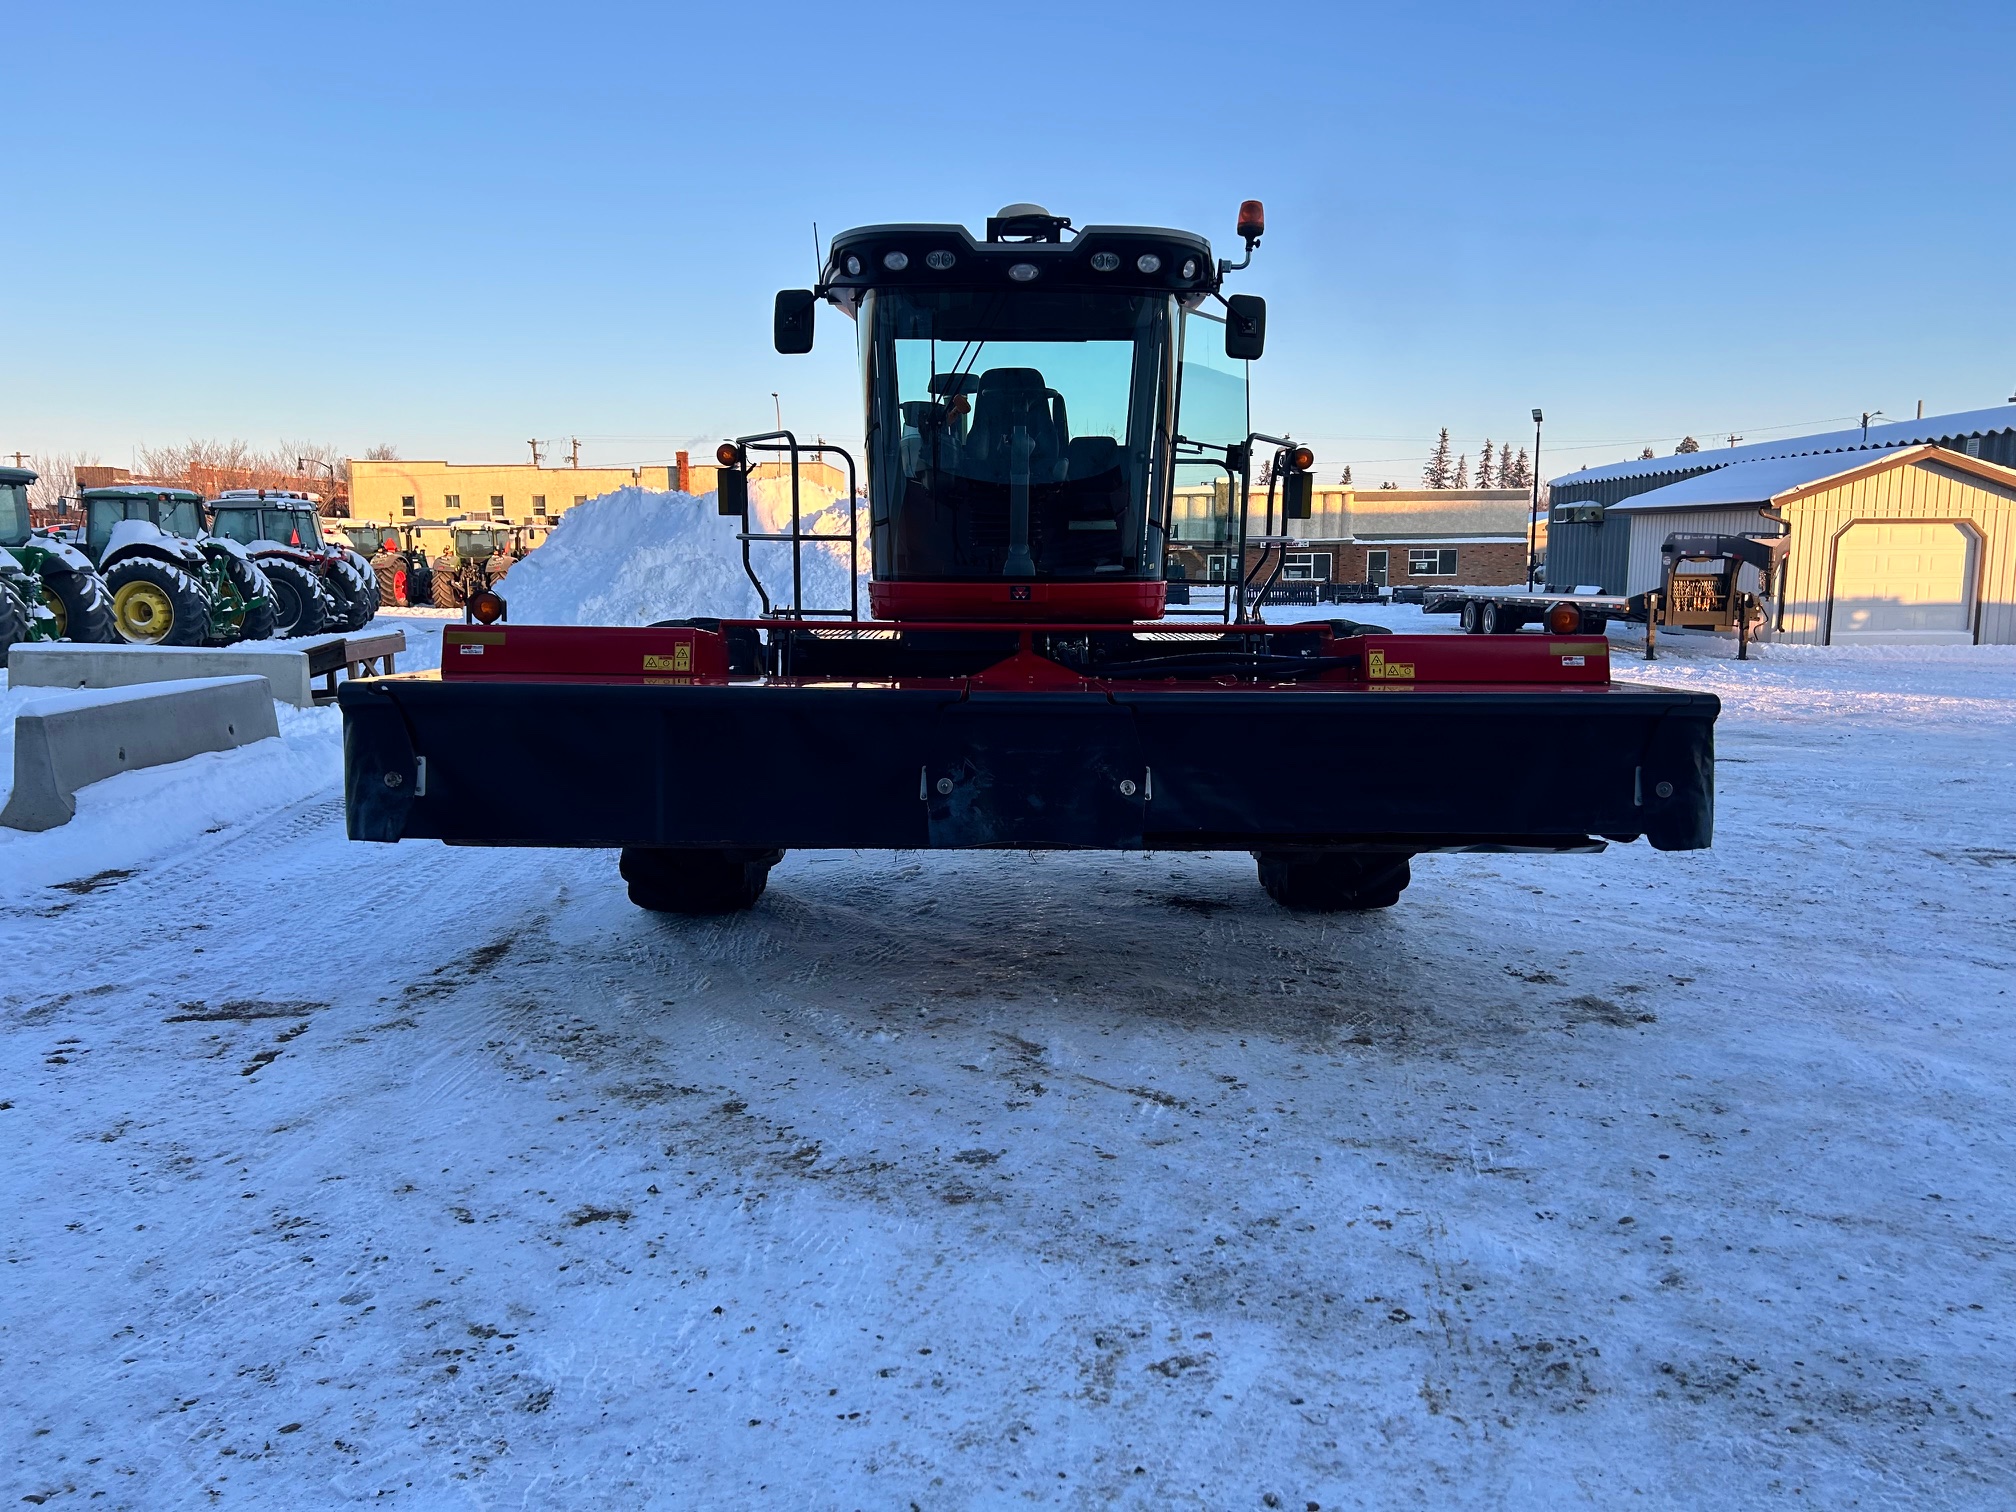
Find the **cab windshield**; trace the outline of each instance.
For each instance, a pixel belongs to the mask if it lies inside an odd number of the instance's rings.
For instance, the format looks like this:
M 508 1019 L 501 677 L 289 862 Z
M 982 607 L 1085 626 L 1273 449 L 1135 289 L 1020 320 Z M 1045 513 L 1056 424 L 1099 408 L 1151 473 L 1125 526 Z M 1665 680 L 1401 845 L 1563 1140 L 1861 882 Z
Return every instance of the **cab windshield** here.
M 456 555 L 466 559 L 484 559 L 494 554 L 497 542 L 492 532 L 486 529 L 456 529 L 454 533 Z
M 313 511 L 235 506 L 219 506 L 214 511 L 215 533 L 221 536 L 248 546 L 258 542 L 269 541 L 312 549 L 319 548 L 323 543 L 317 515 Z
M 1160 577 L 1161 525 L 1147 510 L 1155 474 L 1166 467 L 1173 301 L 1162 295 L 1018 290 L 995 293 L 876 290 L 867 297 L 862 316 L 870 407 L 870 483 L 876 572 L 885 578 L 978 579 L 994 577 Z
M 108 498 L 91 498 L 86 501 L 86 548 L 94 555 L 104 552 L 117 525 L 128 520 L 152 522 L 165 533 L 192 540 L 204 533 L 199 503 L 195 498 L 160 498 L 153 496 L 115 496 Z
M 30 521 L 27 498 L 27 485 L 19 483 L 0 483 L 0 544 L 19 545 L 26 543 L 30 533 Z

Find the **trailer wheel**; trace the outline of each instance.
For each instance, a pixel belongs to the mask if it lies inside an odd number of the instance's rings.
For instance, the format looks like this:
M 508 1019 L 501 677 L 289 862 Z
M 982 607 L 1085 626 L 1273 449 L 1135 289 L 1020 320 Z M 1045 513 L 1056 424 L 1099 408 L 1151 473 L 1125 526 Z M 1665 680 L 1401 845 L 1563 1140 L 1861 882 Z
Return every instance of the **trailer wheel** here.
M 651 911 L 688 915 L 715 915 L 745 910 L 753 906 L 765 890 L 770 868 L 785 854 L 779 850 L 624 847 L 618 865 L 633 904 Z
M 1482 633 L 1482 606 L 1475 600 L 1465 600 L 1461 609 L 1459 621 L 1461 630 L 1465 633 Z
M 1523 616 L 1509 606 L 1492 601 L 1483 606 L 1481 621 L 1481 634 L 1504 634 L 1517 632 L 1524 624 Z
M 1369 911 L 1393 906 L 1411 879 L 1410 854 L 1321 851 L 1262 852 L 1255 852 L 1260 883 L 1270 897 L 1290 911 L 1301 912 Z

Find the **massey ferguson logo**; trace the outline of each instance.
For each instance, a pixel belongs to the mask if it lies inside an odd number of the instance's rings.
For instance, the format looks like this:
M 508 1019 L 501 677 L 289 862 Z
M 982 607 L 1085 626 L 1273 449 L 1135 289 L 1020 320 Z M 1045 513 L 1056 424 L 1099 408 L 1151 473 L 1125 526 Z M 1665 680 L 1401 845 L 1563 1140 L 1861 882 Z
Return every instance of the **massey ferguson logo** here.
M 1032 596 L 1031 589 L 1028 585 L 1011 585 L 1009 594 L 1011 602 L 1025 602 L 1030 601 Z

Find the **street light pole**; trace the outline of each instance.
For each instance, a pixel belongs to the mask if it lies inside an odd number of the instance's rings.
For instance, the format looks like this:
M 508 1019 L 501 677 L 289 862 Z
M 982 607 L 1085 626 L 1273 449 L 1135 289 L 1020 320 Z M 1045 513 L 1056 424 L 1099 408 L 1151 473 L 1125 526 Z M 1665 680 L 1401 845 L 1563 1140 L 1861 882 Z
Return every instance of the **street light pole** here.
M 1529 506 L 1528 554 L 1526 577 L 1529 592 L 1534 585 L 1537 562 L 1537 522 L 1541 440 L 1542 410 L 1536 407 L 1530 412 L 1536 429 L 1531 476 L 1531 496 Z

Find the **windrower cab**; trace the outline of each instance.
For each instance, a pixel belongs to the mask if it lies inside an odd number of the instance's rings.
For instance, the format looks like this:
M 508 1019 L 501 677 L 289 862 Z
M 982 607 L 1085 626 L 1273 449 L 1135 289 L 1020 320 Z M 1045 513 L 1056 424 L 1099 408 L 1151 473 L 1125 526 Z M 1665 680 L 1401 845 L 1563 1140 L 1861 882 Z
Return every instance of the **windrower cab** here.
M 1267 310 L 1256 296 L 1221 292 L 1264 234 L 1261 206 L 1247 201 L 1236 224 L 1246 254 L 1234 264 L 1189 231 L 1072 224 L 1034 205 L 1008 206 L 976 237 L 958 225 L 865 226 L 834 238 L 816 288 L 777 295 L 773 341 L 783 353 L 810 351 L 822 302 L 852 317 L 862 362 L 865 457 L 779 429 L 722 443 L 717 498 L 765 611 L 757 620 L 679 619 L 645 627 L 555 627 L 510 623 L 495 589 L 477 623 L 445 631 L 442 672 L 346 683 L 346 797 L 353 839 L 616 847 L 633 902 L 670 913 L 722 912 L 752 905 L 784 850 L 1020 848 L 1250 850 L 1268 894 L 1292 910 L 1365 910 L 1395 903 L 1419 853 L 1466 850 L 1585 852 L 1646 837 L 1659 850 L 1705 847 L 1712 832 L 1712 695 L 1612 682 L 1602 636 L 1412 636 L 1346 620 L 1268 623 L 1266 599 L 1314 499 L 1310 450 L 1251 428 L 1245 367 L 1264 351 Z M 868 607 L 806 601 L 804 562 L 818 551 L 869 565 Z M 848 498 L 808 517 L 800 465 L 809 456 L 845 468 Z M 751 468 L 788 462 L 789 518 L 751 509 Z M 1210 578 L 1168 594 L 1172 551 L 1208 555 Z

